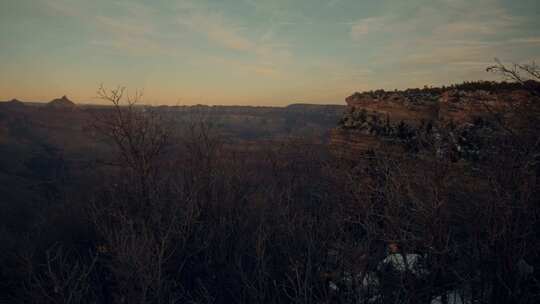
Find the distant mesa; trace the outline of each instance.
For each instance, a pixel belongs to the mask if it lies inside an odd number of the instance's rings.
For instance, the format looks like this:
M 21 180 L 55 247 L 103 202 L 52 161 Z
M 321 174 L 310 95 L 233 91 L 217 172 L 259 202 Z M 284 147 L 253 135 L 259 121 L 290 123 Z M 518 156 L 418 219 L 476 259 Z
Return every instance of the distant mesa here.
M 49 108 L 58 109 L 71 109 L 75 107 L 77 105 L 72 101 L 65 95 L 60 98 L 55 99 L 49 102 L 47 105 Z
M 312 110 L 319 111 L 324 108 L 329 109 L 341 110 L 345 107 L 344 105 L 328 104 L 320 104 L 300 103 L 294 103 L 287 105 L 286 108 L 292 110 Z
M 317 105 L 304 103 L 293 103 L 288 105 L 287 104 L 286 108 L 291 109 L 298 109 L 302 110 L 309 109 L 315 107 L 317 107 Z
M 19 100 L 14 98 L 7 102 L 8 103 L 12 105 L 24 106 L 24 103 L 23 102 Z
M 21 101 L 17 99 L 12 99 L 9 101 L 1 103 L 5 106 L 12 108 L 20 108 L 25 106 L 25 104 Z

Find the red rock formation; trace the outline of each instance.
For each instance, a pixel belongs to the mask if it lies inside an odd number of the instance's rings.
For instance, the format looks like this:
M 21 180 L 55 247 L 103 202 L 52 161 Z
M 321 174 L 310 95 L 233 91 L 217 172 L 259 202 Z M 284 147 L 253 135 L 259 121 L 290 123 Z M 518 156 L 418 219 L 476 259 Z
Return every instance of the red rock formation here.
M 331 131 L 330 140 L 330 148 L 334 155 L 340 158 L 347 159 L 356 159 L 363 153 L 371 149 L 376 150 L 381 143 L 376 137 L 356 130 L 345 130 L 337 128 Z
M 417 126 L 424 122 L 442 123 L 451 121 L 457 124 L 469 123 L 479 117 L 491 116 L 495 112 L 500 112 L 512 104 L 528 100 L 530 96 L 526 91 L 517 89 L 500 92 L 490 92 L 482 90 L 461 90 L 453 88 L 444 90 L 440 89 L 416 90 L 396 92 L 388 92 L 380 91 L 365 93 L 356 93 L 346 98 L 348 109 L 343 120 L 343 125 L 333 130 L 330 141 L 331 150 L 339 157 L 348 158 L 354 158 L 370 149 L 376 150 L 382 145 L 382 140 L 369 132 L 364 126 L 370 123 L 351 123 L 351 121 L 361 116 L 366 116 L 368 121 L 376 116 L 382 121 L 395 125 L 402 122 L 411 126 Z M 363 115 L 354 115 L 357 111 L 362 111 Z

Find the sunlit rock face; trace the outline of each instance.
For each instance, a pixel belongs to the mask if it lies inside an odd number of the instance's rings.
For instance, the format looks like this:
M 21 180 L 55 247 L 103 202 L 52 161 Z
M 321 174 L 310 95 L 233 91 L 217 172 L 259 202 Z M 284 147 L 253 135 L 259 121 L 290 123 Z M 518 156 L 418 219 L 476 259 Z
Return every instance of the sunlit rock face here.
M 505 84 L 500 89 L 496 83 L 488 83 L 487 89 L 476 89 L 470 85 L 459 85 L 448 88 L 429 88 L 387 92 L 382 90 L 362 93 L 356 93 L 346 98 L 347 109 L 338 126 L 332 132 L 330 143 L 331 149 L 336 156 L 347 159 L 354 159 L 364 154 L 368 151 L 379 149 L 382 144 L 395 142 L 392 137 L 399 136 L 404 130 L 412 134 L 415 129 L 429 127 L 435 129 L 451 125 L 458 129 L 467 128 L 485 118 L 493 117 L 493 113 L 497 112 L 501 113 L 513 105 L 529 100 L 531 96 L 525 91 L 517 86 Z M 390 133 L 393 136 L 384 136 Z
M 384 120 L 388 118 L 392 122 L 397 122 L 402 121 L 413 124 L 419 123 L 422 120 L 429 120 L 436 119 L 438 114 L 438 104 L 434 100 L 430 100 L 426 95 L 424 100 L 411 99 L 405 95 L 397 93 L 391 93 L 377 96 L 373 96 L 356 93 L 346 99 L 347 104 L 350 111 L 357 111 L 362 110 L 366 111 L 368 115 L 375 115 Z
M 345 159 L 354 159 L 361 153 L 369 150 L 370 149 L 377 149 L 381 143 L 375 136 L 356 130 L 345 130 L 338 128 L 336 128 L 331 131 L 330 142 L 330 147 L 332 151 L 337 157 Z

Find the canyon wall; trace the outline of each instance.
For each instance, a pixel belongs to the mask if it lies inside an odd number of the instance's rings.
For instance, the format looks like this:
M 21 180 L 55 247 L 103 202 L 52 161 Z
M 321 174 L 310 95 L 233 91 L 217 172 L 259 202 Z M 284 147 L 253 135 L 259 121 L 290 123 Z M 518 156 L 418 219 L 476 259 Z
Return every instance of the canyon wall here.
M 356 93 L 346 98 L 347 109 L 338 127 L 332 130 L 330 141 L 331 152 L 340 158 L 353 159 L 370 150 L 376 150 L 387 141 L 375 130 L 377 126 L 384 128 L 388 126 L 396 127 L 400 125 L 405 126 L 410 129 L 429 124 L 438 126 L 450 123 L 459 126 L 471 125 L 477 120 L 493 117 L 494 113 L 505 113 L 507 109 L 529 99 L 530 95 L 525 91 L 516 87 L 494 90 L 468 89 L 451 88 L 430 88 L 388 92 L 383 90 L 360 93 Z

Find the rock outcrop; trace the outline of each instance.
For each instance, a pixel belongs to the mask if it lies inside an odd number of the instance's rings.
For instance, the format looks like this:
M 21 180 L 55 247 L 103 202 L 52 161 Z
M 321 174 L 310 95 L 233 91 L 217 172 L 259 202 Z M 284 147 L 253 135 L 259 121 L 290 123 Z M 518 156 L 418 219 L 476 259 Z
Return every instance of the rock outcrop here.
M 51 101 L 47 104 L 47 107 L 53 109 L 72 109 L 76 107 L 75 103 L 71 101 L 68 97 L 64 95 L 60 98 L 55 99 Z
M 496 112 L 502 112 L 511 105 L 528 100 L 530 96 L 528 92 L 516 86 L 504 84 L 503 89 L 497 90 L 496 84 L 489 83 L 490 90 L 475 89 L 468 86 L 463 90 L 459 85 L 446 88 L 430 88 L 388 92 L 383 90 L 360 93 L 356 93 L 346 98 L 347 109 L 338 127 L 333 130 L 330 142 L 331 149 L 338 157 L 353 159 L 369 150 L 377 150 L 386 140 L 384 134 L 389 134 L 389 129 L 394 136 L 398 133 L 405 133 L 418 127 L 428 125 L 438 126 L 449 124 L 460 126 L 469 125 Z
M 22 108 L 26 105 L 21 101 L 20 101 L 17 99 L 12 99 L 12 100 L 5 102 L 1 103 L 2 106 L 8 107 L 13 109 L 18 108 Z

